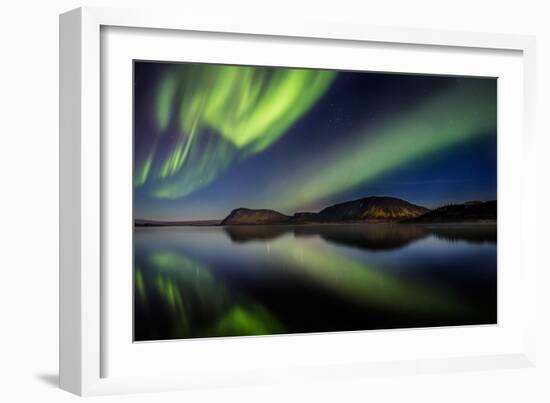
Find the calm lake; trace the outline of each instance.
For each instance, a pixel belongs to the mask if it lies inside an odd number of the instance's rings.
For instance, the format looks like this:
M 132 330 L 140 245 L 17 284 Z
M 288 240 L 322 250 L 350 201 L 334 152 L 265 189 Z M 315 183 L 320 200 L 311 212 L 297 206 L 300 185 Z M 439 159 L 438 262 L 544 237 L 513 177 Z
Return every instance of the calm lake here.
M 496 225 L 488 224 L 425 225 L 403 224 L 350 224 L 346 225 L 191 227 L 152 227 L 135 229 L 134 306 L 134 341 L 208 337 L 360 330 L 456 325 L 495 324 L 497 317 L 497 264 Z

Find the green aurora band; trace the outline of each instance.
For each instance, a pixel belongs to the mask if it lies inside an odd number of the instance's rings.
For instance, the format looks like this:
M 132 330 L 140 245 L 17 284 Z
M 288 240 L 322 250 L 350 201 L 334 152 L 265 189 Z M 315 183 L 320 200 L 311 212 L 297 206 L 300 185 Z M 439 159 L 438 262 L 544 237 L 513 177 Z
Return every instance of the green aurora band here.
M 161 81 L 155 103 L 155 115 L 158 132 L 145 154 L 137 157 L 135 187 L 147 185 L 152 197 L 171 199 L 181 198 L 210 183 L 234 161 L 264 150 L 279 138 L 321 98 L 336 76 L 335 72 L 319 70 L 211 65 L 181 64 L 170 68 Z M 171 151 L 168 155 L 160 153 L 159 144 L 163 142 L 168 142 Z M 168 136 L 168 129 L 175 126 L 178 136 Z
M 140 156 L 136 155 L 135 188 L 142 187 L 149 197 L 160 199 L 178 199 L 208 185 L 229 168 L 231 164 L 248 156 L 262 152 L 287 132 L 289 128 L 308 112 L 326 92 L 336 76 L 336 72 L 302 69 L 183 64 L 170 67 L 161 81 L 155 101 L 155 117 L 159 132 Z M 496 86 L 494 80 L 460 80 L 454 86 L 411 107 L 399 117 L 377 127 L 356 132 L 349 141 L 329 150 L 322 155 L 308 156 L 308 161 L 283 182 L 266 183 L 265 189 L 259 190 L 255 204 L 291 212 L 316 204 L 363 184 L 373 181 L 394 170 L 455 145 L 496 131 Z
M 354 136 L 355 141 L 348 142 L 324 156 L 313 160 L 299 172 L 294 173 L 284 184 L 285 188 L 281 189 L 272 187 L 265 190 L 262 197 L 277 208 L 292 211 L 374 180 L 390 171 L 459 143 L 467 141 L 479 136 L 489 135 L 496 130 L 497 121 L 496 100 L 496 86 L 493 81 L 477 81 L 457 84 L 452 90 L 436 96 L 414 108 L 400 118 L 391 120 L 383 126 Z
M 283 319 L 277 317 L 270 309 L 249 296 L 229 287 L 206 266 L 178 252 L 162 250 L 149 255 L 147 269 L 136 267 L 135 276 L 136 301 L 142 309 L 153 312 L 155 306 L 154 301 L 160 302 L 161 309 L 171 317 L 170 338 L 257 335 L 285 333 L 288 329 Z M 352 257 L 339 254 L 339 248 L 322 243 L 315 239 L 297 244 L 291 237 L 282 237 L 271 242 L 272 258 L 280 262 L 280 268 L 293 267 L 295 273 L 307 278 L 327 291 L 355 304 L 429 317 L 452 315 L 460 316 L 472 308 L 443 291 L 412 282 L 390 274 L 383 267 L 362 262 Z M 206 322 L 196 319 L 207 317 Z
M 164 250 L 148 255 L 149 265 L 148 269 L 136 267 L 135 278 L 136 301 L 145 311 L 153 311 L 154 307 L 153 301 L 157 300 L 165 312 L 170 315 L 172 327 L 169 331 L 171 338 L 256 335 L 283 333 L 285 328 L 278 318 L 261 304 L 247 296 L 232 292 L 222 280 L 213 275 L 208 267 L 180 253 Z M 199 317 L 206 317 L 211 320 L 205 325 L 195 319 Z
M 389 309 L 436 315 L 443 312 L 448 313 L 458 314 L 469 308 L 442 292 L 436 292 L 428 288 L 402 280 L 397 276 L 392 276 L 386 273 L 383 268 L 363 263 L 355 259 L 338 253 L 338 248 L 328 247 L 324 244 L 311 244 L 306 246 L 303 242 L 299 244 L 287 238 L 273 242 L 271 251 L 281 260 L 291 263 L 293 267 L 314 281 L 344 298 L 356 303 L 382 306 Z

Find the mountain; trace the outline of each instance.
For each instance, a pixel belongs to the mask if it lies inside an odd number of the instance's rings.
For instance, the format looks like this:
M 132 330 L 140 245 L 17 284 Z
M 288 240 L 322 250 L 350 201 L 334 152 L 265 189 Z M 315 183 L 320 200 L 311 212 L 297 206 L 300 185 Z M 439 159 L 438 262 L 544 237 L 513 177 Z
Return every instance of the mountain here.
M 135 219 L 135 226 L 182 226 L 193 225 L 198 226 L 221 225 L 227 226 L 242 225 L 275 225 L 286 224 L 290 225 L 307 224 L 376 222 L 434 223 L 475 222 L 497 221 L 497 205 L 496 201 L 483 202 L 479 201 L 471 201 L 461 204 L 452 204 L 432 210 L 408 202 L 398 198 L 373 196 L 337 204 L 326 208 L 317 213 L 311 212 L 299 212 L 289 216 L 273 210 L 240 208 L 234 209 L 224 220 L 183 221 L 167 222 Z M 235 237 L 247 238 L 248 234 L 234 233 Z
M 293 224 L 296 224 L 312 222 L 318 222 L 319 220 L 318 213 L 308 212 L 297 212 L 299 213 L 295 213 L 290 219 L 289 222 Z
M 220 224 L 224 225 L 245 225 L 268 224 L 293 224 L 316 223 L 356 222 L 373 221 L 397 221 L 417 217 L 429 211 L 423 207 L 415 205 L 401 199 L 390 197 L 369 197 L 339 204 L 325 208 L 320 213 L 304 212 L 297 213 L 291 217 L 273 210 L 257 210 L 241 208 L 232 211 Z
M 275 224 L 281 224 L 287 222 L 291 217 L 288 216 L 273 210 L 263 209 L 257 209 L 239 208 L 232 211 L 221 223 L 221 225 L 242 225 Z
M 382 220 L 389 221 L 395 221 L 418 217 L 428 212 L 427 208 L 410 203 L 404 200 L 392 197 L 367 197 L 360 199 L 342 203 L 327 207 L 317 214 L 318 219 L 325 222 Z
M 477 201 L 460 204 L 452 204 L 444 206 L 428 212 L 421 216 L 406 221 L 412 222 L 425 222 L 429 223 L 444 222 L 464 222 L 487 221 L 496 221 L 497 217 L 497 203 L 495 199 L 494 201 L 482 202 Z

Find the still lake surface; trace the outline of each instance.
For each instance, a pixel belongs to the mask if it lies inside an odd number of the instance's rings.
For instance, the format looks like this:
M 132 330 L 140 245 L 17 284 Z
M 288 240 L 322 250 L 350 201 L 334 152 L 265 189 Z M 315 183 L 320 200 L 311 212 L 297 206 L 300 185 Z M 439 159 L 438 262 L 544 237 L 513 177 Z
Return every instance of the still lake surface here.
M 497 319 L 497 266 L 496 225 L 488 224 L 423 225 L 405 224 L 349 224 L 343 225 L 189 227 L 151 227 L 135 229 L 134 250 L 134 339 L 138 341 L 209 337 L 278 334 L 480 324 L 495 324 Z

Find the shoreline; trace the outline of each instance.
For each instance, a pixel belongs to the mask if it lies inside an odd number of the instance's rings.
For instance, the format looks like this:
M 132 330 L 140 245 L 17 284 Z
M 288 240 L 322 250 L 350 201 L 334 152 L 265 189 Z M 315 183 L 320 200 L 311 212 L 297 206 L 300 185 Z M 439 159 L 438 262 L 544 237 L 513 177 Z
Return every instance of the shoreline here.
M 235 227 L 292 227 L 315 226 L 340 226 L 347 225 L 351 226 L 370 225 L 423 225 L 421 226 L 431 225 L 497 225 L 497 220 L 456 221 L 395 221 L 373 220 L 371 221 L 356 221 L 352 222 L 348 221 L 336 222 L 319 222 L 297 223 L 280 223 L 258 224 L 251 223 L 249 224 L 225 224 L 219 223 L 215 224 L 187 223 L 162 223 L 134 224 L 134 228 L 157 228 L 202 227 L 214 228 Z

